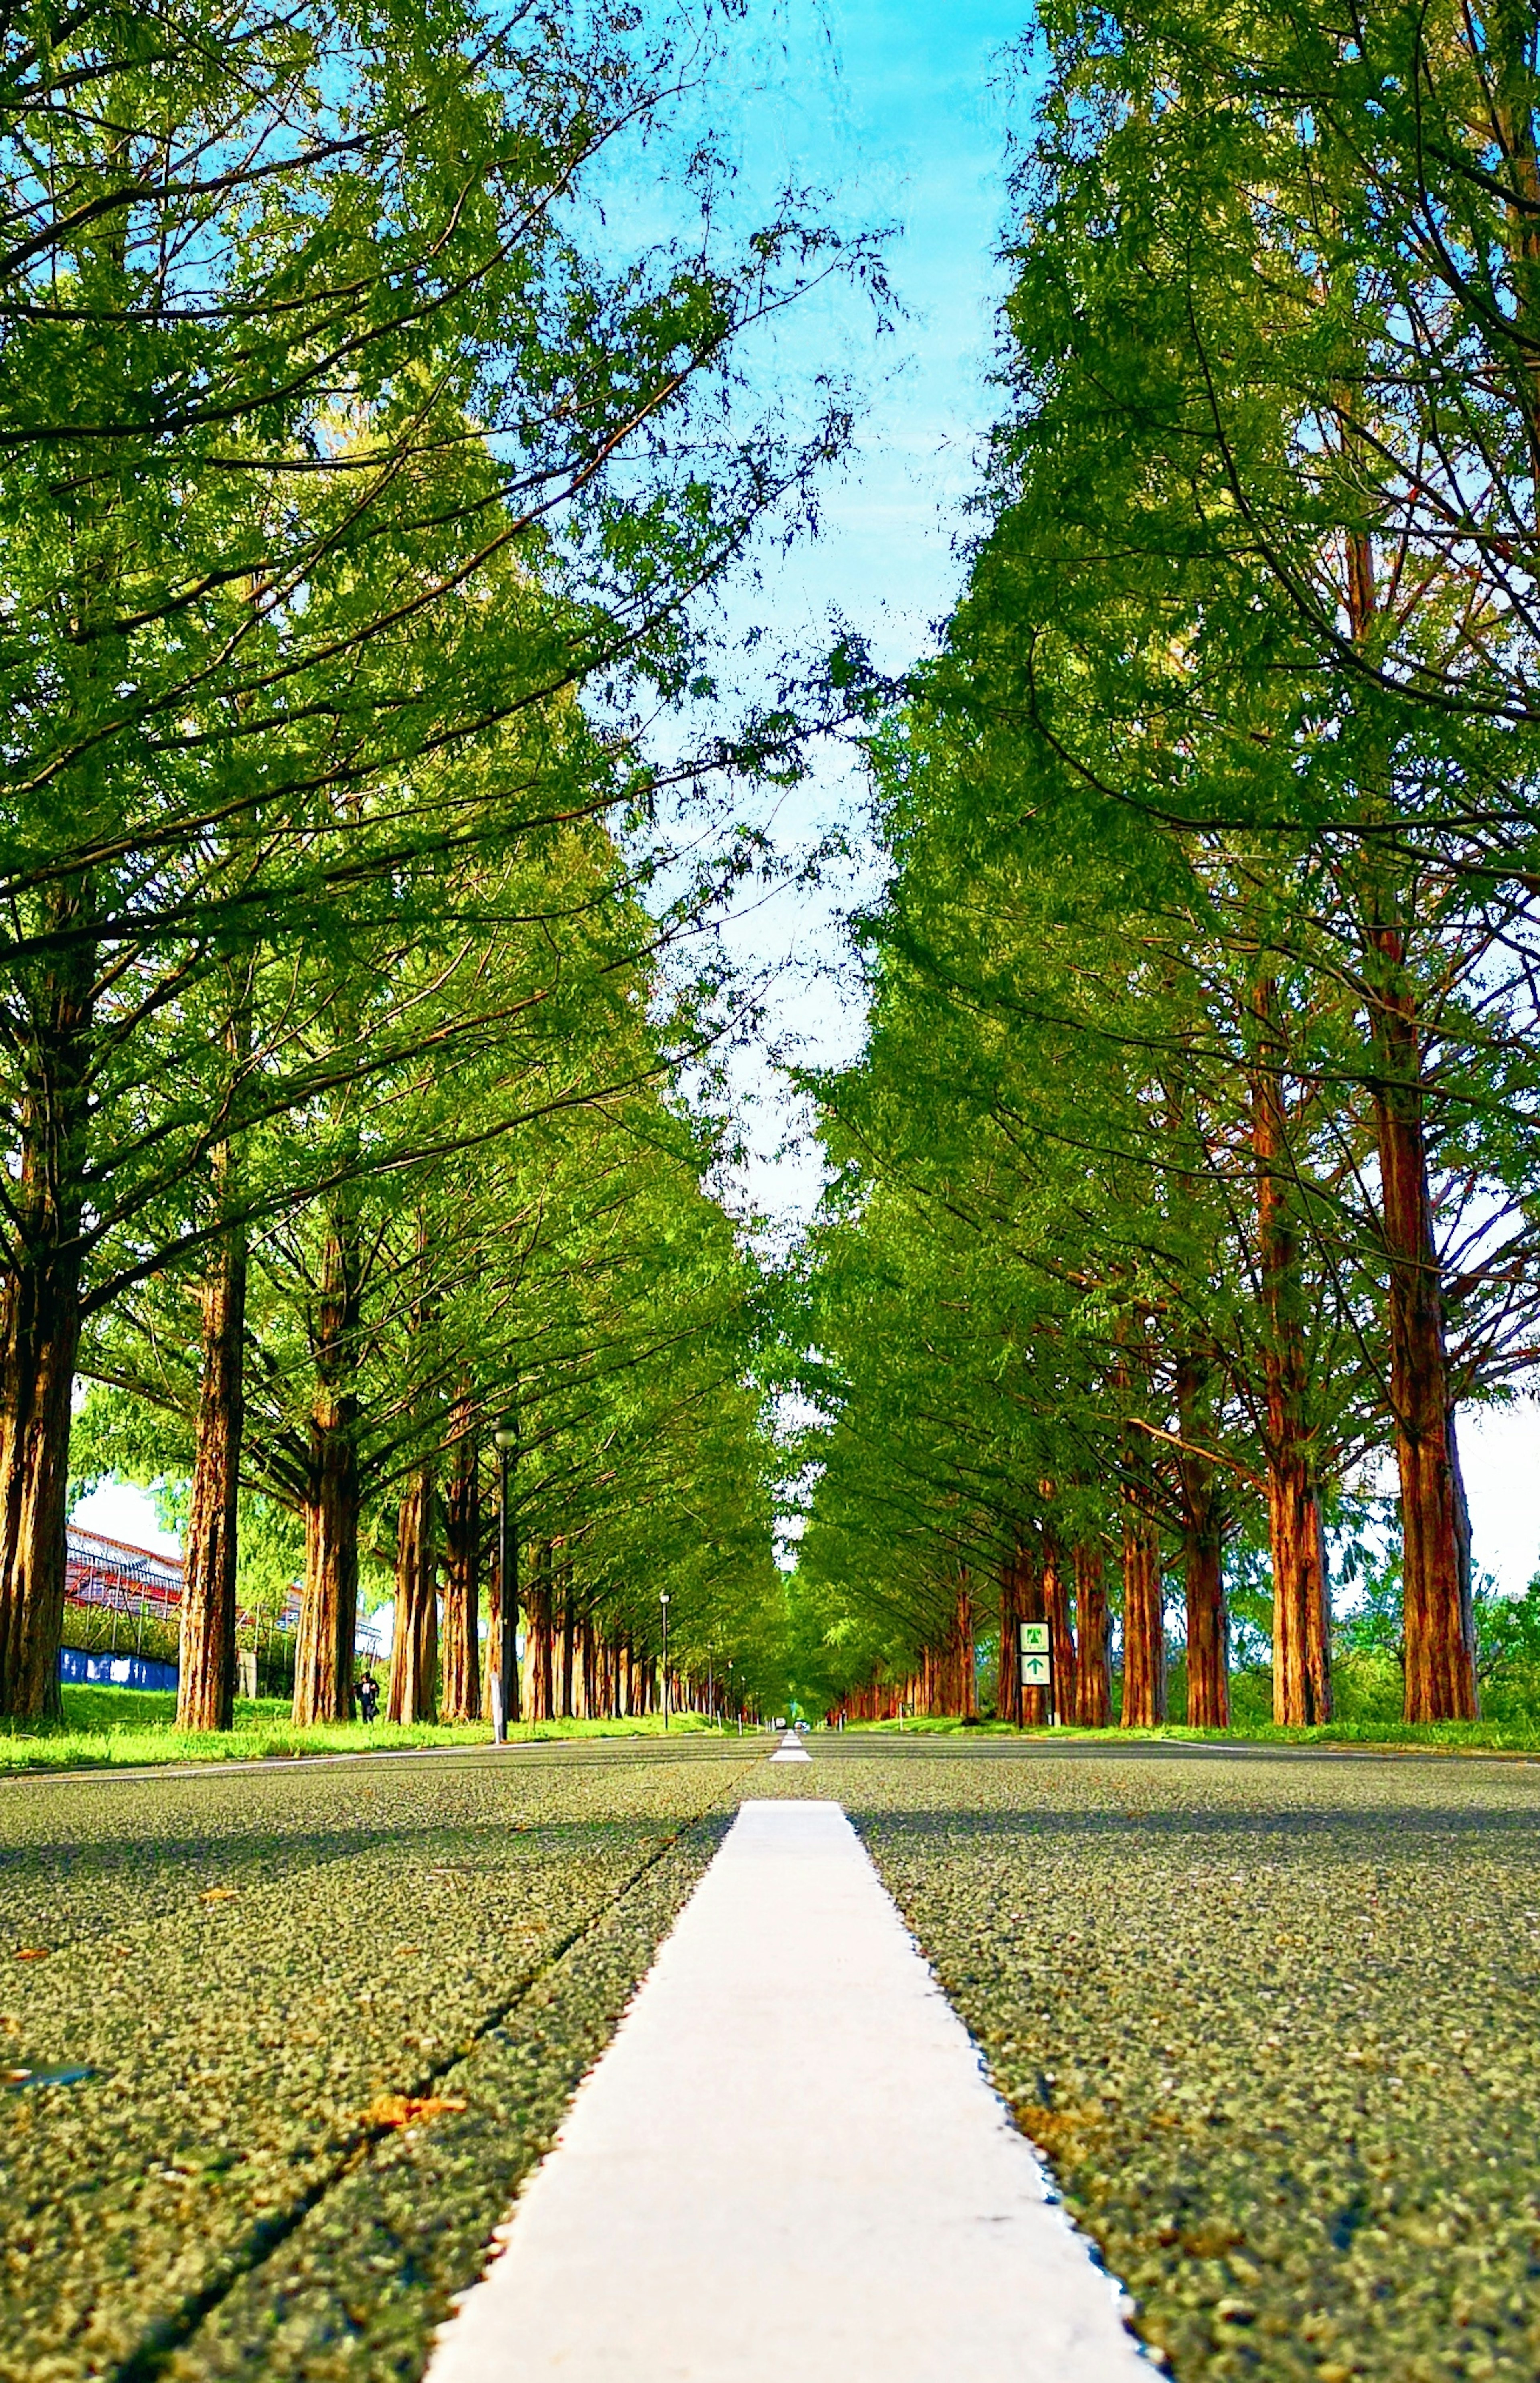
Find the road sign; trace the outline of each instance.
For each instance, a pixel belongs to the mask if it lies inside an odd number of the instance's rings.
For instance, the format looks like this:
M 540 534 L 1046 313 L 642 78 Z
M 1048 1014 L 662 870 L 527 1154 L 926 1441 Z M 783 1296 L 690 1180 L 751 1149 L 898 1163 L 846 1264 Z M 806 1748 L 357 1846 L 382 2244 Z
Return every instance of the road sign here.
M 1047 1686 L 1051 1685 L 1052 1667 L 1050 1655 L 1043 1653 L 1024 1653 L 1021 1658 L 1021 1682 L 1024 1686 Z
M 1047 1654 L 1050 1650 L 1050 1631 L 1047 1623 L 1022 1622 L 1019 1626 L 1021 1650 L 1023 1654 Z

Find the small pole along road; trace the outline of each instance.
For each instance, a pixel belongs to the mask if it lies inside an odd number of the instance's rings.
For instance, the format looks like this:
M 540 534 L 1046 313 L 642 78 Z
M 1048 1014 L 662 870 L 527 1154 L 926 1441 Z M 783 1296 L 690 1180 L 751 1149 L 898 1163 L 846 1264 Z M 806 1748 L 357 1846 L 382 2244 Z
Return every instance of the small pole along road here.
M 714 2290 L 686 2288 L 690 2258 L 718 2238 L 688 2218 L 691 2134 L 702 2146 L 697 2186 L 729 2141 L 761 2216 L 733 2245 L 742 2294 L 776 2274 L 795 2227 L 832 2210 L 865 2165 L 883 2191 L 966 2205 L 939 2105 L 917 2070 L 881 2054 L 893 2109 L 862 2117 L 859 2031 L 844 2072 L 827 2045 L 806 2034 L 805 2104 L 760 2094 L 783 2063 L 800 1975 L 818 1999 L 807 1932 L 818 1896 L 859 1875 L 872 1937 L 903 1947 L 878 1879 L 1022 2129 L 1045 2155 L 1067 2211 L 1126 2290 L 1138 2338 L 1179 2377 L 1527 2383 L 1540 2365 L 1540 1767 L 1399 1756 L 1392 1759 L 1064 1739 L 814 1735 L 811 1763 L 775 1765 L 773 1739 L 729 1735 L 122 1779 L 110 1774 L 9 1783 L 0 1798 L 0 2378 L 417 2376 L 622 2013 L 688 1906 L 687 1922 L 656 1975 L 676 1973 L 728 1865 L 689 1906 L 746 1800 L 746 1831 L 808 1799 L 843 1808 L 809 1826 L 803 1858 L 763 1855 L 793 1899 L 756 1935 L 745 1905 L 733 2076 L 743 2100 L 708 2143 L 703 2118 L 627 2045 L 646 2047 L 646 1994 L 614 2059 L 628 2058 L 648 2115 L 634 2181 L 676 2210 L 666 2289 L 641 2306 L 617 2251 L 608 2309 L 597 2286 L 573 2286 L 571 2342 L 610 2334 L 632 2377 L 731 2373 Z M 795 2304 L 742 2306 L 733 2342 L 819 2375 L 820 2340 L 870 2304 L 897 2233 L 822 2221 Z M 977 2246 L 908 2259 L 907 2304 L 954 2340 L 955 2372 L 970 2368 L 963 2327 L 995 2324 L 990 2286 L 950 2298 Z M 1023 2201 L 1005 2228 L 1049 2224 L 1129 2357 L 1112 2287 L 1049 2210 Z M 957 2050 L 974 2106 L 1004 2129 L 925 1970 L 918 1991 L 929 2022 Z M 1051 2301 L 1022 2287 L 1016 2372 L 1030 2378 Z M 763 2074 L 749 2024 L 756 1962 L 762 1972 Z

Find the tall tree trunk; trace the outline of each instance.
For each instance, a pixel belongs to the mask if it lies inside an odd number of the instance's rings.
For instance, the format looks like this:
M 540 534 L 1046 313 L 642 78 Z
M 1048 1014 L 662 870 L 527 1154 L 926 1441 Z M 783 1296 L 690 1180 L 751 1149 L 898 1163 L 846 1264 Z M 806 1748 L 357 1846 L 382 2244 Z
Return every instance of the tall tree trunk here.
M 1406 1719 L 1411 1722 L 1469 1719 L 1478 1715 L 1473 1612 L 1453 1413 L 1449 1393 L 1441 1278 L 1434 1235 L 1426 1144 L 1422 1055 L 1415 1000 L 1398 930 L 1382 920 L 1370 930 L 1377 965 L 1373 1022 L 1374 1112 L 1382 1191 L 1382 1223 L 1389 1276 L 1390 1385 L 1402 1510 Z
M 1148 1514 L 1130 1505 L 1125 1515 L 1123 1545 L 1123 1691 L 1120 1722 L 1123 1727 L 1152 1727 L 1163 1724 L 1166 1717 L 1166 1678 L 1162 1570 L 1158 1533 Z
M 451 1421 L 452 1459 L 446 1497 L 444 1620 L 440 1709 L 447 1722 L 468 1722 L 481 1718 L 479 1611 L 480 1599 L 481 1515 L 474 1416 L 468 1385 L 461 1385 Z
M 178 1696 L 178 1725 L 188 1730 L 223 1730 L 231 1727 L 235 1695 L 240 1469 L 244 1428 L 244 1348 L 248 1271 L 248 1229 L 240 1211 L 240 1163 L 235 1146 L 223 1141 L 210 1154 L 215 1213 L 222 1227 L 203 1288 L 203 1342 L 197 1438 L 186 1544 Z M 227 1090 L 231 1094 L 249 1064 L 252 1046 L 252 963 L 228 973 L 229 1009 L 224 1038 L 229 1070 Z
M 435 1536 L 436 1488 L 432 1465 L 425 1463 L 413 1474 L 399 1508 L 394 1628 L 387 1716 L 393 1722 L 413 1723 L 433 1718 L 437 1668 L 437 1624 Z
M 25 1055 L 27 1080 L 19 1120 L 19 1167 L 11 1192 L 14 1244 L 0 1315 L 0 1715 L 29 1721 L 63 1717 L 58 1674 L 67 1572 L 67 1504 L 72 1389 L 81 1327 L 83 1183 L 89 1119 L 88 1080 L 95 1000 L 95 947 L 71 947 L 29 995 L 31 1043 Z M 78 883 L 63 889 L 49 906 L 51 923 L 76 929 L 90 913 L 91 889 Z
M 574 1718 L 573 1686 L 575 1639 L 574 1585 L 571 1566 L 563 1566 L 561 1594 L 561 1718 L 570 1720 Z
M 998 1719 L 1019 1725 L 1021 1719 L 1021 1693 L 1019 1647 L 1019 1624 L 1022 1618 L 1017 1609 L 1016 1595 L 1017 1557 L 1014 1551 L 1000 1562 L 999 1574 L 1000 1645 L 997 1675 L 996 1710 Z
M 1187 1720 L 1189 1726 L 1224 1729 L 1229 1727 L 1228 1623 L 1223 1583 L 1223 1507 L 1215 1463 L 1201 1452 L 1214 1426 L 1208 1364 L 1202 1357 L 1189 1352 L 1178 1359 L 1176 1376 L 1182 1441 L 1180 1467 L 1187 1633 Z
M 1277 986 L 1264 978 L 1255 989 L 1256 1050 L 1252 1076 L 1252 1143 L 1257 1165 L 1258 1255 L 1264 1336 L 1267 1488 L 1274 1592 L 1274 1720 L 1282 1726 L 1312 1725 L 1331 1718 L 1329 1599 L 1304 1327 L 1307 1295 L 1300 1269 L 1284 1073 L 1287 1047 Z
M 1405 1716 L 1411 1722 L 1469 1719 L 1478 1714 L 1474 1625 L 1446 1351 L 1442 1285 L 1433 1226 L 1426 1143 L 1423 1064 L 1416 982 L 1408 959 L 1406 883 L 1379 854 L 1370 853 L 1365 868 L 1362 939 L 1371 1053 L 1370 1072 L 1381 1179 L 1382 1229 L 1389 1275 L 1390 1389 L 1402 1504 Z M 1355 644 L 1371 638 L 1379 607 L 1373 534 L 1361 530 L 1348 538 L 1347 612 Z M 1499 43 L 1498 83 L 1506 100 L 1512 100 L 1515 55 L 1523 59 L 1521 79 L 1533 96 L 1527 29 L 1516 53 Z M 1526 301 L 1535 296 L 1536 226 L 1529 224 L 1514 263 Z M 1513 158 L 1520 189 L 1532 167 L 1532 137 Z
M 328 1391 L 317 1396 L 311 1423 L 310 1492 L 306 1508 L 305 1571 L 296 1648 L 292 1717 L 297 1727 L 352 1719 L 354 1646 L 356 1632 L 360 1500 L 356 1449 L 356 1401 L 349 1393 L 337 1396 Z
M 248 1259 L 245 1224 L 231 1220 L 217 1243 L 203 1291 L 203 1357 L 197 1440 L 185 1555 L 177 1717 L 181 1729 L 223 1731 L 231 1728 L 236 1682 L 238 1495 L 244 1419 L 244 1342 Z M 227 1209 L 234 1167 L 229 1144 L 220 1144 L 214 1154 L 216 1182 Z
M 1127 1728 L 1159 1726 L 1166 1720 L 1167 1690 L 1162 1561 L 1155 1514 L 1156 1489 L 1149 1440 L 1130 1425 L 1125 1435 L 1122 1572 L 1123 1577 L 1123 1677 L 1120 1725 Z
M 1078 1704 L 1078 1673 L 1077 1651 L 1070 1614 L 1069 1585 L 1064 1549 L 1052 1525 L 1044 1526 L 1042 1575 L 1044 1612 L 1050 1628 L 1052 1668 L 1051 1701 L 1053 1720 L 1061 1724 L 1074 1722 Z
M 358 1574 L 358 1536 L 361 1501 L 357 1457 L 357 1342 L 361 1311 L 361 1259 L 356 1220 L 350 1202 L 337 1204 L 327 1224 L 313 1336 L 315 1381 L 311 1417 L 305 1574 L 297 1641 L 292 1713 L 295 1725 L 347 1721 L 352 1718 Z
M 1021 1622 L 1044 1624 L 1049 1618 L 1044 1591 L 1043 1568 L 1041 1550 L 1025 1537 L 1017 1544 L 1016 1562 L 1017 1615 Z M 1040 1728 L 1048 1726 L 1052 1717 L 1051 1690 L 1036 1684 L 1019 1686 L 1020 1722 L 1023 1727 Z M 1017 1677 L 1020 1671 L 1019 1631 L 1016 1650 Z
M 7 1287 L 0 1369 L 6 1409 L 0 1467 L 5 1572 L 0 1591 L 0 1712 L 23 1721 L 63 1717 L 58 1674 L 63 1626 L 67 1552 L 67 1498 L 72 1388 L 80 1337 L 80 1273 L 78 1250 L 28 1252 Z
M 531 1599 L 530 1616 L 535 1642 L 535 1656 L 533 1684 L 536 1710 L 533 1718 L 547 1722 L 555 1717 L 553 1587 L 554 1555 L 548 1544 L 542 1551 L 542 1563 L 538 1599 Z
M 1076 1721 L 1082 1727 L 1103 1729 L 1110 1725 L 1112 1716 L 1109 1611 L 1105 1586 L 1103 1551 L 1099 1540 L 1078 1539 L 1074 1548 L 1078 1649 Z

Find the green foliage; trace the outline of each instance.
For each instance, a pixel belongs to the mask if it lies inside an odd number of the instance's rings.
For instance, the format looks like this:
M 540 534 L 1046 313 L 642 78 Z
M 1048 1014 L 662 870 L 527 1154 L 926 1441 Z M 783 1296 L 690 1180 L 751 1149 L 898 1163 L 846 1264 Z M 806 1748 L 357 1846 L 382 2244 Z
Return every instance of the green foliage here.
M 1484 1712 L 1496 1721 L 1540 1722 L 1540 1580 L 1533 1580 L 1522 1597 L 1506 1598 L 1492 1593 L 1481 1598 L 1477 1608 L 1478 1658 Z
M 12 19 L 0 33 L 0 204 L 12 231 L 0 263 L 0 686 L 9 735 L 0 858 L 7 925 L 0 1080 L 15 1197 L 0 1219 L 0 1261 L 31 1340 L 8 1352 L 13 1480 L 0 1559 L 0 1708 L 33 1710 L 47 1681 L 62 1518 L 26 1486 L 64 1478 L 64 1418 L 22 1414 L 38 1382 L 83 1371 L 99 1386 L 80 1428 L 79 1475 L 116 1471 L 180 1499 L 193 1462 L 210 1286 L 249 1270 L 243 1596 L 266 1613 L 285 1586 L 329 1429 L 364 1475 L 363 1599 L 386 1594 L 401 1487 L 518 1392 L 532 1411 L 530 1526 L 588 1550 L 594 1595 L 652 1615 L 660 1579 L 677 1579 L 684 1650 L 711 1658 L 722 1594 L 772 1615 L 767 1469 L 747 1367 L 747 1276 L 707 1185 L 714 1124 L 686 1115 L 674 1088 L 731 1022 L 738 996 L 713 961 L 690 983 L 673 951 L 756 860 L 758 840 L 696 798 L 756 773 L 795 776 L 807 717 L 846 708 L 850 675 L 785 671 L 769 710 L 740 696 L 722 662 L 715 591 L 761 528 L 794 534 L 850 426 L 835 378 L 757 414 L 733 354 L 742 335 L 829 277 L 880 287 L 875 260 L 789 202 L 768 222 L 724 204 L 731 164 L 691 97 L 714 54 L 716 19 L 601 6 L 534 17 L 447 0 L 265 11 L 164 0 L 149 11 Z M 620 1525 L 626 1466 L 654 1542 L 639 1565 Z M 690 866 L 668 871 L 678 789 L 695 802 Z M 600 202 L 622 160 L 636 203 L 622 236 Z M 661 705 L 677 710 L 666 770 L 640 736 Z M 708 688 L 715 707 L 698 751 L 681 723 Z M 646 1314 L 647 1267 L 667 1278 Z
M 1540 101 L 1532 34 L 1509 9 L 1244 7 L 1219 38 L 1189 0 L 1138 10 L 1058 0 L 1044 12 L 1045 97 L 1018 166 L 996 425 L 967 584 L 940 645 L 870 741 L 876 824 L 889 863 L 881 897 L 852 929 L 869 972 L 873 1023 L 858 1065 L 811 1081 L 832 1176 L 795 1315 L 796 1385 L 820 1421 L 795 1451 L 807 1488 L 797 1638 L 828 1679 L 903 1673 L 945 1625 L 962 1566 L 982 1624 L 1001 1564 L 1046 1531 L 1115 1547 L 1126 1519 L 1156 1528 L 1168 1575 L 1221 1536 L 1242 1664 L 1257 1665 L 1274 1632 L 1268 1514 L 1293 1463 L 1345 1552 L 1340 1692 L 1354 1713 L 1388 1710 L 1399 1577 L 1353 1555 L 1350 1487 L 1397 1429 L 1442 1430 L 1447 1408 L 1529 1375 L 1536 1312 L 1535 835 L 1534 348 L 1540 296 L 1523 220 Z M 1436 1415 L 1409 1419 L 1408 1306 L 1432 1276 Z M 1386 1193 L 1417 1174 L 1414 1223 Z

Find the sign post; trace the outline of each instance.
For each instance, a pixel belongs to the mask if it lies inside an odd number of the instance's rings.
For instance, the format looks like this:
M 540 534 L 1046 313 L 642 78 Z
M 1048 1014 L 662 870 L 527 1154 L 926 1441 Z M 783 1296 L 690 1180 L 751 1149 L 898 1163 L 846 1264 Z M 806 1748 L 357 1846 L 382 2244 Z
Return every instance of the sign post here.
M 1020 1680 L 1023 1687 L 1041 1687 L 1049 1690 L 1051 1710 L 1055 1722 L 1057 1718 L 1053 1698 L 1052 1661 L 1049 1625 L 1045 1623 L 1024 1622 L 1019 1624 L 1020 1641 Z

